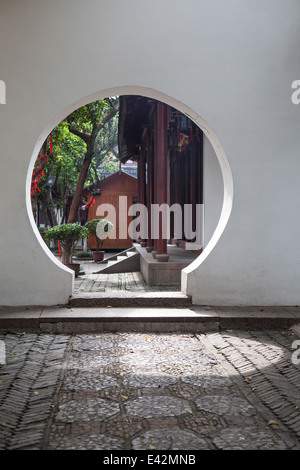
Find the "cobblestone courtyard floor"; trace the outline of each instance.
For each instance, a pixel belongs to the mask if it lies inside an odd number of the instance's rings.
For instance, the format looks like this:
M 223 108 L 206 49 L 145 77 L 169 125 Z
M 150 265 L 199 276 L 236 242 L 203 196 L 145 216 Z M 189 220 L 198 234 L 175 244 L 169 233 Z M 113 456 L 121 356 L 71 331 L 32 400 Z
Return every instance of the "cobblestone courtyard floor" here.
M 108 292 L 121 291 L 144 292 L 166 291 L 170 290 L 175 291 L 181 291 L 181 286 L 150 286 L 146 284 L 140 272 L 119 273 L 111 274 L 100 273 L 96 274 L 86 272 L 85 274 L 78 276 L 75 280 L 74 293 L 87 292 Z
M 205 450 L 224 449 L 279 450 L 300 449 L 300 367 L 292 363 L 292 343 L 297 338 L 291 329 L 256 331 L 225 331 L 201 334 L 106 333 L 73 335 L 30 333 L 23 334 L 1 333 L 0 340 L 4 341 L 6 352 L 6 364 L 0 365 L 0 450 L 25 449 L 61 450 L 65 449 L 104 450 Z

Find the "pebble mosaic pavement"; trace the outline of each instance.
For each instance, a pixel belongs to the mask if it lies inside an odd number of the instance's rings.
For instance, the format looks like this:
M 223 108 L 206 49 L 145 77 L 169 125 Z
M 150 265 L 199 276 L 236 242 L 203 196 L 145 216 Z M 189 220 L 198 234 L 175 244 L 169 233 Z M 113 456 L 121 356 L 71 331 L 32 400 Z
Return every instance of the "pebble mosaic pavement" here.
M 290 329 L 257 331 L 225 331 L 202 334 L 105 333 L 68 335 L 33 333 L 0 333 L 0 340 L 4 341 L 6 349 L 6 364 L 0 365 L 0 449 L 87 450 L 205 450 L 224 449 L 279 450 L 300 449 L 300 367 L 291 363 L 291 345 L 295 337 Z

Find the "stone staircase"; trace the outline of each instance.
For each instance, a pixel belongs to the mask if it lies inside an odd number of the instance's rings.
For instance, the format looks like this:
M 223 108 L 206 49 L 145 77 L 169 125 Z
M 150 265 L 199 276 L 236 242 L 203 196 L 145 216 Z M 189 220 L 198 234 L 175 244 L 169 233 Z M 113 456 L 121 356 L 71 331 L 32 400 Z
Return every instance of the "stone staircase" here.
M 99 293 L 95 292 L 75 293 L 70 299 L 69 303 L 71 308 L 95 307 L 99 308 L 171 308 L 173 309 L 188 308 L 192 306 L 191 298 L 183 293 L 178 291 L 154 292 L 136 292 L 117 291 L 109 293 Z
M 94 274 L 103 273 L 121 273 L 139 271 L 140 267 L 140 254 L 136 251 L 134 247 L 127 249 L 116 255 L 114 255 L 104 260 L 100 263 L 100 267 L 96 270 L 95 270 Z
M 70 299 L 68 308 L 64 307 L 56 312 L 51 309 L 43 327 L 52 329 L 52 331 L 133 331 L 172 331 L 176 330 L 185 331 L 194 331 L 203 328 L 203 321 L 206 327 L 207 323 L 211 324 L 210 315 L 194 313 L 192 303 L 192 299 L 174 287 L 164 288 L 162 285 L 162 290 L 120 290 L 116 289 L 98 292 L 96 289 L 91 291 L 77 290 Z M 139 250 L 135 246 L 113 255 L 98 263 L 92 275 L 102 274 L 115 275 L 126 273 L 139 272 L 141 255 Z

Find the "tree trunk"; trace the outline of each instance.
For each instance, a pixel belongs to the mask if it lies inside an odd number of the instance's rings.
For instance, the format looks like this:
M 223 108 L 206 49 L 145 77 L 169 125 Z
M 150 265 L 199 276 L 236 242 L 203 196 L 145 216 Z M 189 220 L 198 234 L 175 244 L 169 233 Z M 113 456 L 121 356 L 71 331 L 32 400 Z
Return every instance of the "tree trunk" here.
M 63 213 L 61 221 L 61 225 L 62 224 L 66 223 L 67 213 L 67 204 L 69 192 L 68 193 L 68 188 L 67 188 L 64 195 L 63 200 Z
M 52 189 L 50 188 L 45 188 L 46 192 L 47 196 L 46 195 L 47 201 L 47 207 L 50 213 L 51 219 L 51 225 L 52 227 L 58 225 L 57 220 L 55 209 L 52 197 Z
M 67 223 L 73 223 L 77 222 L 78 212 L 81 200 L 81 196 L 84 186 L 88 171 L 92 158 L 93 152 L 88 149 L 83 164 L 81 168 L 76 187 L 72 201 Z M 90 148 L 90 143 L 89 146 Z
M 113 110 L 105 116 L 101 123 L 97 125 L 95 123 L 90 137 L 85 134 L 83 138 L 82 134 L 74 130 L 70 129 L 70 131 L 84 139 L 87 145 L 87 149 L 82 167 L 81 168 L 79 176 L 73 198 L 68 218 L 67 223 L 76 223 L 78 216 L 78 212 L 81 200 L 81 197 L 88 171 L 93 157 L 94 147 L 95 141 L 98 133 L 108 121 L 114 117 L 118 110 L 118 107 Z
M 64 247 L 62 247 L 62 262 L 65 264 L 71 264 L 72 262 L 72 249 L 68 246 Z
M 45 226 L 51 226 L 51 223 L 48 216 L 47 203 L 47 196 L 45 191 L 43 195 L 42 206 L 42 212 Z

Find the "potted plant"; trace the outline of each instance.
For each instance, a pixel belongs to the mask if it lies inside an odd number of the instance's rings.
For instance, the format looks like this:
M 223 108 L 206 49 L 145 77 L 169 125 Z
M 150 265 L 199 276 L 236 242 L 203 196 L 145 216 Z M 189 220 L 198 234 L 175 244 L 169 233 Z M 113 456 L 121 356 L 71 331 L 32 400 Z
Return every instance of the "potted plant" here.
M 73 223 L 70 224 L 64 224 L 57 226 L 55 226 L 48 230 L 45 236 L 47 242 L 52 241 L 61 245 L 62 249 L 62 260 L 63 264 L 75 271 L 75 275 L 79 275 L 80 264 L 72 262 L 72 258 L 73 252 L 77 242 L 81 238 L 86 238 L 88 235 L 88 229 L 84 226 Z
M 96 241 L 96 245 L 97 247 L 96 251 L 93 251 L 93 257 L 94 261 L 102 261 L 104 256 L 104 251 L 102 251 L 103 244 L 106 238 L 107 238 L 107 234 L 112 232 L 114 227 L 112 223 L 106 219 L 92 219 L 85 224 L 85 226 L 88 230 L 89 234 L 94 236 Z

